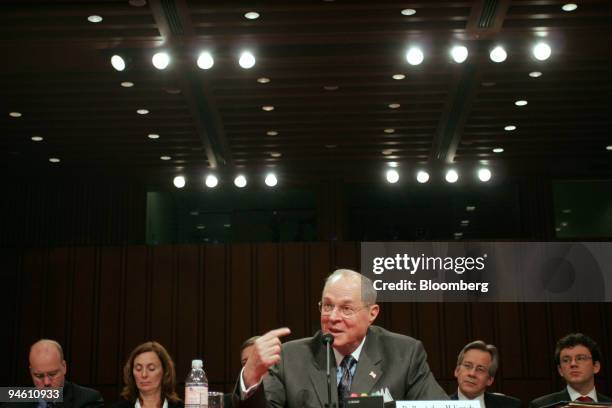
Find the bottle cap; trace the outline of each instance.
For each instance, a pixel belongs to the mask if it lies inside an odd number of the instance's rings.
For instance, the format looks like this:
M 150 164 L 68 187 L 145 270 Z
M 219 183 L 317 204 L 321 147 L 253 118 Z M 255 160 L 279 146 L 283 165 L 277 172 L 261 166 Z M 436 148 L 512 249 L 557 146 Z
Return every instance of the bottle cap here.
M 192 368 L 199 369 L 201 369 L 203 366 L 203 361 L 200 359 L 196 359 L 192 360 Z

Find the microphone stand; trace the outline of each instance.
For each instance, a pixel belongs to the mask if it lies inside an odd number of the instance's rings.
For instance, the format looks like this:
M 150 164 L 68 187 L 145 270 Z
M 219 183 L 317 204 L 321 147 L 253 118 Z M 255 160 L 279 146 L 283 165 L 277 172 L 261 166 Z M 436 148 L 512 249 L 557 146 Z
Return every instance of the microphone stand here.
M 325 341 L 326 345 L 326 365 L 327 387 L 327 392 L 328 396 L 327 403 L 325 403 L 325 408 L 337 408 L 336 402 L 332 403 L 331 385 L 331 381 L 330 358 L 330 341 Z M 333 342 L 333 337 L 332 340 Z

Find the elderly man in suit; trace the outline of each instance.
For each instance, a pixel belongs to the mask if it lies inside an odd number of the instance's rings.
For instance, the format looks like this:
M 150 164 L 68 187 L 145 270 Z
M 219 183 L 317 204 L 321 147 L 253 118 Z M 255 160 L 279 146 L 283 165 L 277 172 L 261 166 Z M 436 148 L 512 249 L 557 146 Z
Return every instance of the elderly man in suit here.
M 567 385 L 562 391 L 542 396 L 534 400 L 529 404 L 529 408 L 537 408 L 569 401 L 594 402 L 612 403 L 612 398 L 597 392 L 595 388 L 595 375 L 601 370 L 601 352 L 599 347 L 593 339 L 581 333 L 572 333 L 562 338 L 557 342 L 554 357 L 559 375 L 566 381 Z
M 425 351 L 420 341 L 372 325 L 379 313 L 379 307 L 376 303 L 376 293 L 369 279 L 354 271 L 342 269 L 331 274 L 325 282 L 319 307 L 320 311 L 321 330 L 312 337 L 291 341 L 281 345 L 280 338 L 291 333 L 288 328 L 272 330 L 259 338 L 240 375 L 234 397 L 234 403 L 244 408 L 269 406 L 277 408 L 320 407 L 328 403 L 326 368 L 326 349 L 322 341 L 323 334 L 330 333 L 333 339 L 332 371 L 332 385 L 331 404 L 341 404 L 353 393 L 372 393 L 381 390 L 396 400 L 425 400 L 448 399 L 430 372 Z
M 31 346 L 29 354 L 29 369 L 32 380 L 35 387 L 41 389 L 46 388 L 63 389 L 63 402 L 52 403 L 48 403 L 44 401 L 29 403 L 7 403 L 3 407 L 36 408 L 45 408 L 49 407 L 68 408 L 92 408 L 103 407 L 104 403 L 101 394 L 97 391 L 89 388 L 83 387 L 65 380 L 67 370 L 67 366 L 61 345 L 57 341 L 46 339 L 41 339 Z
M 457 392 L 449 396 L 454 400 L 479 400 L 481 408 L 521 408 L 521 400 L 501 394 L 486 392 L 486 389 L 493 384 L 496 372 L 499 364 L 499 360 L 497 348 L 493 345 L 478 340 L 470 343 L 463 347 L 458 356 L 457 363 L 454 374 L 458 384 Z

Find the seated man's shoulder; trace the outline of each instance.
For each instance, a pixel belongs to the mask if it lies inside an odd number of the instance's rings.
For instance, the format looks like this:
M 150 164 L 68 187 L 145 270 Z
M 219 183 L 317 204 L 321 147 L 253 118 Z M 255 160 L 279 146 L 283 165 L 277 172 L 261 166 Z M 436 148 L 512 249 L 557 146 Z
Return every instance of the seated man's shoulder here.
M 608 403 L 612 403 L 612 398 L 606 395 L 602 394 L 598 392 L 597 394 L 598 402 Z
M 76 408 L 84 407 L 82 408 L 102 407 L 104 403 L 102 396 L 99 391 L 73 383 L 66 381 L 64 388 L 64 394 L 66 397 L 67 388 L 70 387 L 70 391 L 72 394 L 73 407 Z
M 529 403 L 529 408 L 538 408 L 543 407 L 554 404 L 559 402 L 566 401 L 569 399 L 564 391 L 548 394 L 536 398 Z
M 499 393 L 486 393 L 489 399 L 493 402 L 493 406 L 508 408 L 520 408 L 522 404 L 521 400 L 517 398 L 507 395 Z M 490 405 L 487 401 L 487 407 Z

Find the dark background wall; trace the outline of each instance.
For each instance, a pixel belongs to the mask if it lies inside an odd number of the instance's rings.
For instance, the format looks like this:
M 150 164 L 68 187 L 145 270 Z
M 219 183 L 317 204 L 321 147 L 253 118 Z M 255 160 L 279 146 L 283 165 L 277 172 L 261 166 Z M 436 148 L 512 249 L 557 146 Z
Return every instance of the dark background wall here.
M 192 358 L 203 357 L 212 389 L 229 391 L 233 385 L 239 368 L 238 347 L 249 336 L 280 326 L 291 327 L 293 339 L 313 334 L 319 326 L 316 304 L 319 299 L 323 278 L 336 267 L 356 267 L 359 262 L 359 243 L 313 243 L 153 246 L 108 246 L 7 249 L 0 252 L 2 338 L 0 345 L 0 385 L 28 384 L 27 355 L 29 345 L 38 338 L 49 337 L 59 340 L 65 347 L 70 379 L 101 390 L 108 401 L 116 400 L 121 382 L 121 367 L 130 350 L 143 341 L 154 339 L 167 346 L 176 362 L 179 381 L 183 381 Z M 474 339 L 481 339 L 498 345 L 501 355 L 501 367 L 494 388 L 525 400 L 562 387 L 551 358 L 555 340 L 570 331 L 582 331 L 594 337 L 602 347 L 605 358 L 599 390 L 607 392 L 611 383 L 612 326 L 609 322 L 612 304 L 471 304 L 467 303 L 421 304 L 384 304 L 377 324 L 422 339 L 429 354 L 429 363 L 436 377 L 448 392 L 455 388 L 453 373 L 457 353 L 464 344 Z

